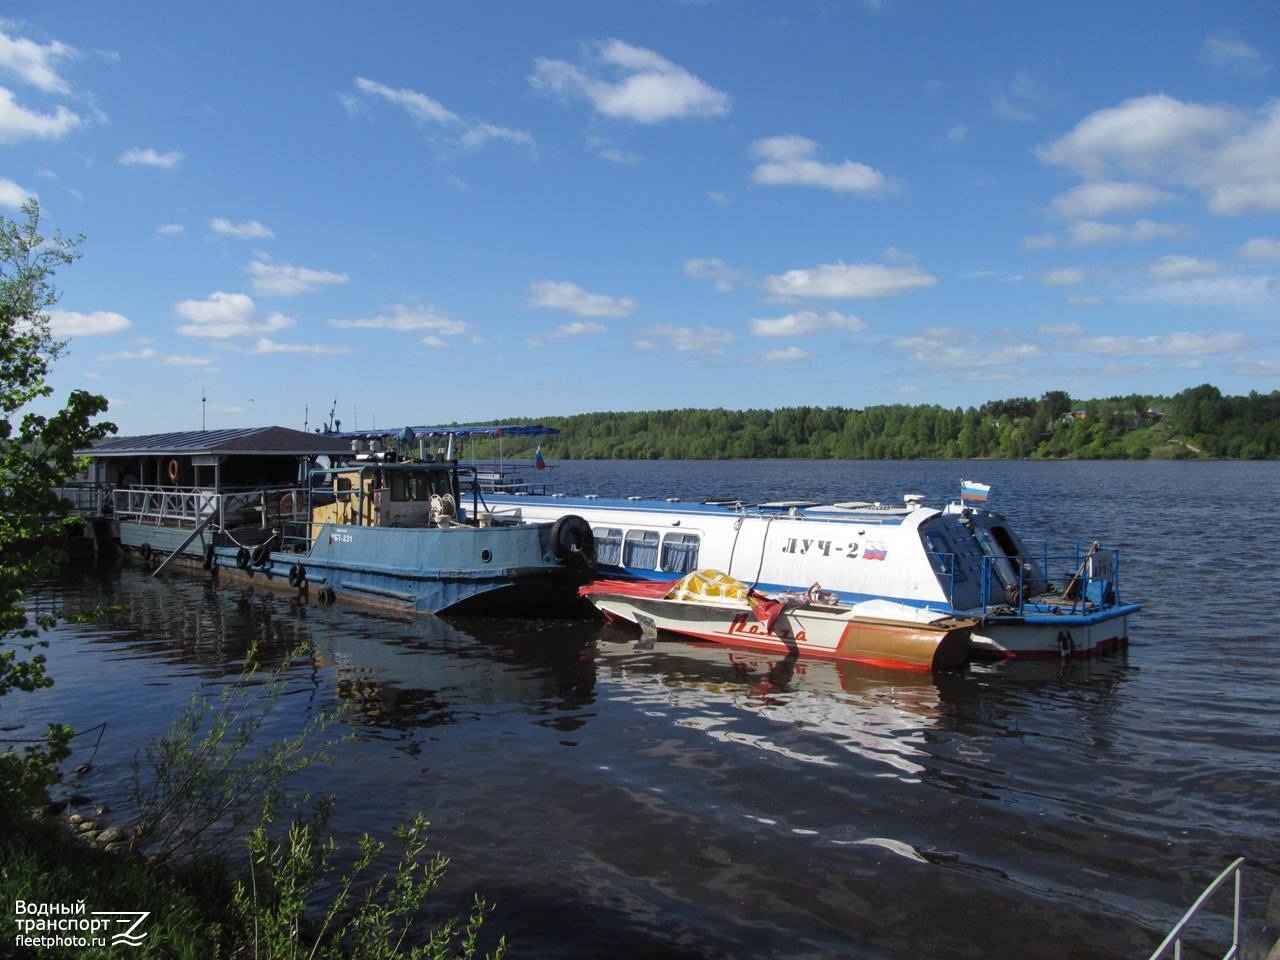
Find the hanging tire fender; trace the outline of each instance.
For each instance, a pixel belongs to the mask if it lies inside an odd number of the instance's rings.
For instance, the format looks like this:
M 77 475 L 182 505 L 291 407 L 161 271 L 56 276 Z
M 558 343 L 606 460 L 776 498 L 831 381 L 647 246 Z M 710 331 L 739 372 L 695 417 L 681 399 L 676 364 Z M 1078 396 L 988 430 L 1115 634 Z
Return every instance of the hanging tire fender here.
M 241 569 L 246 569 L 250 566 L 251 558 L 250 552 L 248 548 L 241 546 L 236 554 L 235 561 L 237 567 Z
M 556 559 L 566 564 L 593 566 L 595 562 L 595 550 L 594 535 L 590 524 L 580 515 L 567 514 L 556 520 L 552 526 L 550 533 L 551 546 Z
M 304 567 L 300 563 L 295 563 L 290 567 L 288 575 L 288 581 L 291 587 L 299 588 L 306 583 L 306 572 Z

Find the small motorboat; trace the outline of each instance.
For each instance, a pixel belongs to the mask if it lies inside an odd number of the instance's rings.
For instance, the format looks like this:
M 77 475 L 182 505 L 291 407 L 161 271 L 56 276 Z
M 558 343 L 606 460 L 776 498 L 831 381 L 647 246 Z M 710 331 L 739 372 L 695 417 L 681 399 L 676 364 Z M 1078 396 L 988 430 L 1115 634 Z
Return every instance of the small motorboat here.
M 804 593 L 765 594 L 715 570 L 698 570 L 675 582 L 595 580 L 578 591 L 609 619 L 632 623 L 647 631 L 662 630 L 692 638 L 751 649 L 854 661 L 889 668 L 925 671 L 961 666 L 968 659 L 970 637 L 978 621 L 948 613 L 877 599 L 847 605 L 815 585 Z

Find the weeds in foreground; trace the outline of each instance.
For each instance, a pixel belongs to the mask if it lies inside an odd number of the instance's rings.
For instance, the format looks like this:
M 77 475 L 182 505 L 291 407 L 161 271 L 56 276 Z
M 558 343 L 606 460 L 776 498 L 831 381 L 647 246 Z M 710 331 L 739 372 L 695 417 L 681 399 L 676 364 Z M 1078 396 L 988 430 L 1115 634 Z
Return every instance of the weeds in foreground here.
M 489 907 L 477 894 L 468 917 L 454 916 L 421 933 L 414 929 L 425 902 L 442 881 L 449 860 L 439 854 L 428 854 L 427 821 L 419 814 L 395 831 L 401 850 L 394 869 L 374 876 L 374 865 L 386 848 L 384 843 L 364 834 L 359 843 L 359 857 L 337 882 L 337 890 L 318 919 L 306 911 L 316 889 L 334 873 L 332 858 L 338 848 L 332 839 L 318 840 L 313 824 L 293 822 L 284 838 L 273 842 L 262 824 L 249 835 L 250 868 L 248 877 L 235 883 L 233 908 L 243 932 L 242 956 L 278 960 L 324 960 L 357 956 L 365 960 L 470 960 L 476 956 L 478 935 Z M 504 937 L 488 958 L 499 960 L 507 951 Z

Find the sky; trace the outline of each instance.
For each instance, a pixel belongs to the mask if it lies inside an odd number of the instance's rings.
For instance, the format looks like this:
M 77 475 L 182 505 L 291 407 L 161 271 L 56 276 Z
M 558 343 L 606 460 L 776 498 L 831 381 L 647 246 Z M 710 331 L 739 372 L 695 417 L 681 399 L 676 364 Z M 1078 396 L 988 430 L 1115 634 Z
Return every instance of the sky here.
M 122 434 L 274 424 L 315 429 L 334 408 L 347 429 L 682 407 L 762 407 L 938 403 L 952 408 L 1064 389 L 1077 399 L 1174 392 L 1206 382 L 1231 395 L 1280 389 L 1280 4 L 1265 2 L 910 2 L 894 0 L 409 3 L 11 3 L 0 14 L 0 215 L 16 219 L 26 198 L 38 198 L 46 229 L 85 237 L 80 261 L 59 271 L 52 329 L 69 343 L 51 378 L 58 400 L 77 387 L 104 394 Z

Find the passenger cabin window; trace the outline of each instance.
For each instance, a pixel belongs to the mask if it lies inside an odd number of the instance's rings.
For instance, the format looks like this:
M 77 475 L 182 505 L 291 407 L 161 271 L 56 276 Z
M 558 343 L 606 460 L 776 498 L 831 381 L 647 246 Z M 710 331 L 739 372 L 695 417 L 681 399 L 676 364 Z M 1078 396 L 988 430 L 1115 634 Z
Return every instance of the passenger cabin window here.
M 616 565 L 620 563 L 623 535 L 623 531 L 617 528 L 595 527 L 593 533 L 595 543 L 597 563 Z
M 654 570 L 658 569 L 659 549 L 659 535 L 657 531 L 631 530 L 626 533 L 624 540 L 622 566 L 627 567 Z
M 662 539 L 661 560 L 661 570 L 669 572 L 688 573 L 697 569 L 700 544 L 700 536 L 692 533 L 669 533 Z

